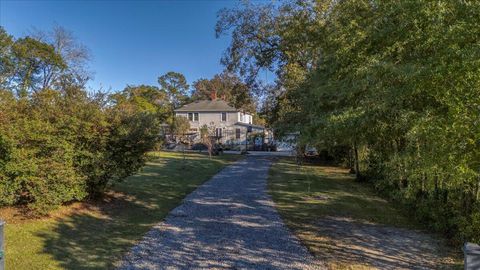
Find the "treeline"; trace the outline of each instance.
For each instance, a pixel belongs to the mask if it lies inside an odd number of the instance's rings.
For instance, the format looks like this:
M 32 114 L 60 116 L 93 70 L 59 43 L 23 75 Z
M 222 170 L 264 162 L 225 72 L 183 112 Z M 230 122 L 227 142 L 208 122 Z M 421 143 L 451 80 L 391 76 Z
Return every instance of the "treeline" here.
M 300 142 L 328 150 L 342 160 L 356 172 L 358 180 L 371 182 L 380 192 L 407 206 L 418 220 L 433 230 L 443 233 L 459 242 L 468 241 L 480 242 L 480 11 L 480 1 L 386 1 L 350 0 L 346 1 L 293 1 L 280 5 L 246 5 L 241 9 L 221 11 L 217 29 L 218 34 L 234 31 L 233 40 L 224 60 L 231 68 L 254 78 L 259 68 L 269 69 L 277 74 L 278 80 L 265 95 L 265 114 L 279 132 L 300 131 Z
M 101 195 L 111 184 L 122 179 L 136 171 L 143 165 L 146 152 L 152 149 L 158 138 L 158 127 L 163 116 L 151 110 L 145 110 L 131 97 L 124 94 L 110 95 L 100 93 L 92 94 L 85 90 L 85 84 L 90 76 L 85 67 L 88 57 L 88 51 L 77 43 L 69 32 L 57 26 L 52 33 L 42 33 L 38 36 L 15 39 L 0 28 L 0 206 L 23 205 L 35 213 L 44 214 L 63 203 Z
M 213 91 L 237 108 L 255 109 L 250 90 L 237 76 L 225 72 L 210 79 L 198 79 L 191 90 L 184 75 L 177 72 L 169 72 L 158 77 L 158 85 L 130 85 L 117 92 L 88 91 L 86 85 L 93 73 L 88 70 L 90 51 L 75 39 L 72 33 L 57 25 L 51 32 L 33 31 L 28 36 L 15 39 L 0 27 L 0 206 L 22 205 L 33 213 L 43 214 L 67 202 L 102 196 L 111 185 L 134 173 L 144 165 L 146 152 L 161 147 L 166 137 L 161 137 L 165 123 L 169 128 L 166 132 L 175 133 L 181 123 L 174 116 L 173 110 L 186 103 L 201 99 L 208 99 Z

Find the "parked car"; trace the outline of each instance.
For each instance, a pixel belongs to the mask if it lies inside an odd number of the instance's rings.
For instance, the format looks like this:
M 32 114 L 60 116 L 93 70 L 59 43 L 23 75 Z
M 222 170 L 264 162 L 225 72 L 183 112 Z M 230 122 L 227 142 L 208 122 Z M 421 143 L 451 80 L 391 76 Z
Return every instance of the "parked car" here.
M 304 156 L 307 157 L 315 157 L 319 156 L 319 154 L 316 148 L 315 147 L 307 146 L 305 150 Z
M 206 145 L 202 143 L 196 143 L 192 145 L 191 150 L 197 150 L 199 151 L 208 150 L 208 149 Z

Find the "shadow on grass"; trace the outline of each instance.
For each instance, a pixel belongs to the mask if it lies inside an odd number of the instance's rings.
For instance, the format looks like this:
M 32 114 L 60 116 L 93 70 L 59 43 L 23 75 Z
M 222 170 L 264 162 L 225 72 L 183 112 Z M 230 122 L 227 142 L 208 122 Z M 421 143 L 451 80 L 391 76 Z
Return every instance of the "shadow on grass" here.
M 332 167 L 307 165 L 300 168 L 288 160 L 284 159 L 272 167 L 269 185 L 270 191 L 279 211 L 286 222 L 313 253 L 333 265 L 344 265 L 340 269 L 361 265 L 383 269 L 452 269 L 456 263 L 449 253 L 451 252 L 441 237 L 432 235 L 416 230 L 419 226 L 408 214 L 391 203 L 375 195 L 371 187 L 354 181 L 353 177 L 345 170 Z
M 151 162 L 138 174 L 128 178 L 124 182 L 120 183 L 107 195 L 105 201 L 93 203 L 86 203 L 83 208 L 65 217 L 58 218 L 52 230 L 36 232 L 36 236 L 42 238 L 44 243 L 43 252 L 52 256 L 65 269 L 110 269 L 114 268 L 128 249 L 146 233 L 150 230 L 152 226 L 162 220 L 168 213 L 172 209 L 179 204 L 184 197 L 221 169 L 229 158 L 213 159 L 199 155 L 190 156 L 184 163 L 182 158 L 167 156 Z

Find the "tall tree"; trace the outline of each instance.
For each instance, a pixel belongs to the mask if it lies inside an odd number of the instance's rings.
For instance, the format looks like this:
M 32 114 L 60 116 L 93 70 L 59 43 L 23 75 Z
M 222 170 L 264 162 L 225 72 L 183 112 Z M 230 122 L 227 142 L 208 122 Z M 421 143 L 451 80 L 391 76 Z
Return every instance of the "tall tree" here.
M 297 109 L 285 98 L 280 97 L 286 92 L 296 88 L 316 66 L 320 55 L 321 30 L 320 26 L 324 23 L 326 14 L 333 1 L 288 1 L 281 4 L 254 4 L 247 2 L 240 8 L 224 9 L 219 12 L 216 27 L 217 37 L 226 34 L 230 34 L 232 38 L 231 43 L 223 56 L 222 61 L 229 71 L 238 72 L 254 90 L 262 86 L 258 75 L 261 70 L 266 69 L 277 75 L 276 88 L 280 93 L 276 93 L 280 100 L 274 104 L 279 107 L 275 116 L 269 118 L 273 121 Z
M 221 98 L 228 102 L 233 107 L 247 110 L 255 113 L 255 107 L 249 87 L 239 79 L 235 74 L 224 72 L 220 74 L 216 74 L 212 79 L 200 79 L 193 83 L 194 88 L 192 95 L 192 99 L 196 100 L 201 99 L 210 99 L 213 92 L 219 98 Z
M 3 27 L 0 26 L 0 88 L 7 88 L 9 84 L 9 80 L 13 77 L 14 69 L 13 57 L 12 48 L 14 41 L 12 37 L 5 31 Z
M 45 66 L 43 72 L 47 79 L 45 82 L 44 88 L 52 88 L 61 83 L 74 83 L 80 86 L 84 86 L 88 80 L 92 77 L 92 72 L 87 69 L 87 64 L 90 59 L 90 52 L 87 47 L 80 43 L 75 37 L 72 32 L 61 26 L 55 25 L 51 31 L 47 31 L 33 30 L 31 36 L 34 38 L 42 42 L 52 45 L 55 50 L 55 52 L 61 55 L 66 64 L 66 68 L 63 70 L 50 69 Z
M 173 108 L 177 108 L 188 100 L 188 94 L 189 86 L 184 75 L 180 73 L 171 71 L 163 75 L 158 78 L 158 82 L 162 90 L 166 92 L 171 103 Z
M 147 113 L 156 114 L 163 120 L 169 116 L 170 112 L 169 108 L 170 104 L 168 98 L 167 93 L 155 86 L 144 85 L 134 86 L 128 85 L 123 91 L 116 93 L 112 95 L 112 99 L 117 106 L 121 107 L 125 110 L 130 111 L 144 112 Z
M 13 80 L 19 87 L 17 88 L 20 96 L 26 96 L 30 90 L 36 91 L 40 89 L 45 89 L 51 79 L 49 71 L 60 72 L 66 68 L 65 62 L 60 54 L 55 51 L 54 47 L 48 44 L 29 37 L 17 39 L 15 42 L 12 49 L 13 53 L 13 58 L 15 69 Z

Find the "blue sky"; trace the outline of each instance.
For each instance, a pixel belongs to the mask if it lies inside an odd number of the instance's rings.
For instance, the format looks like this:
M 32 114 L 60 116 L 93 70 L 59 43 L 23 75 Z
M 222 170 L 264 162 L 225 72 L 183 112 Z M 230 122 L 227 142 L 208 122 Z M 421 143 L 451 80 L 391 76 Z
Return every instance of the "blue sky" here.
M 0 23 L 9 33 L 17 38 L 28 34 L 33 27 L 42 30 L 49 30 L 56 24 L 72 31 L 79 41 L 89 48 L 93 57 L 90 63 L 90 68 L 95 74 L 94 80 L 89 83 L 89 88 L 117 91 L 128 85 L 148 84 L 157 85 L 157 77 L 169 71 L 176 71 L 184 74 L 190 84 L 200 78 L 209 78 L 223 70 L 219 59 L 229 43 L 229 37 L 216 39 L 214 31 L 217 11 L 224 7 L 233 7 L 240 4 L 236 1 L 94 1 L 70 1 L 66 0 L 48 1 L 14 1 L 0 0 Z

